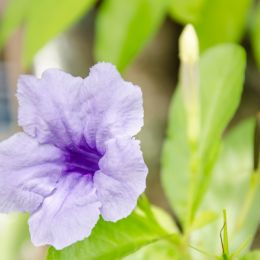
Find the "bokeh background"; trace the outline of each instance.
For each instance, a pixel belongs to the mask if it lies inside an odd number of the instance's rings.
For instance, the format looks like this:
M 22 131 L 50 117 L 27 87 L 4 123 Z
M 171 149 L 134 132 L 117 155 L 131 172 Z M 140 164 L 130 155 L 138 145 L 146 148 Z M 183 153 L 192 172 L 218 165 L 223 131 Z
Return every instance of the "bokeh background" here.
M 160 184 L 160 160 L 162 146 L 166 131 L 169 104 L 178 80 L 179 59 L 178 54 L 178 39 L 184 25 L 188 23 L 193 23 L 198 33 L 202 52 L 208 48 L 222 42 L 238 42 L 247 50 L 247 69 L 243 97 L 239 108 L 230 125 L 234 125 L 243 119 L 256 114 L 260 107 L 260 5 L 258 1 L 248 0 L 108 0 L 99 1 L 79 0 L 11 0 L 0 0 L 0 45 L 1 49 L 0 62 L 0 136 L 1 140 L 17 131 L 17 101 L 15 97 L 17 79 L 20 74 L 27 73 L 32 73 L 38 76 L 46 69 L 51 67 L 60 68 L 76 76 L 86 77 L 90 67 L 98 61 L 111 61 L 118 67 L 123 74 L 124 78 L 142 87 L 144 100 L 145 124 L 139 136 L 141 140 L 145 160 L 149 168 L 149 175 L 147 189 L 148 196 L 153 203 L 164 208 L 172 214 Z M 0 214 L 0 259 L 7 260 L 33 260 L 44 259 L 45 248 L 35 248 L 30 244 L 26 222 L 26 216 L 8 215 Z M 257 237 L 253 247 L 257 247 L 258 239 Z

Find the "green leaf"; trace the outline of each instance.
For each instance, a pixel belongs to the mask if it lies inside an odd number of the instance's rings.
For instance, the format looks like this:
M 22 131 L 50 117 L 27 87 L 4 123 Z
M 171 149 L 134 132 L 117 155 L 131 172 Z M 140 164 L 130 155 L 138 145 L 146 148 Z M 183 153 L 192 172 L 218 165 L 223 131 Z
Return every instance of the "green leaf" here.
M 203 50 L 219 43 L 232 42 L 239 42 L 243 34 L 245 29 L 248 12 L 251 4 L 253 0 L 217 0 L 213 1 L 211 0 L 207 0 L 204 6 L 199 20 L 195 25 L 199 36 L 200 42 L 201 50 Z
M 200 212 L 211 210 L 216 212 L 220 212 L 225 208 L 227 212 L 227 220 L 229 239 L 230 253 L 237 251 L 246 242 L 242 249 L 248 249 L 256 231 L 260 220 L 260 212 L 259 203 L 260 191 L 259 172 L 257 182 L 254 174 L 252 174 L 252 161 L 253 141 L 255 121 L 252 119 L 243 122 L 229 132 L 224 139 L 221 152 L 218 160 L 214 169 L 207 193 L 199 210 Z M 221 255 L 222 251 L 219 234 L 223 224 L 223 218 L 220 216 L 217 221 L 200 230 L 196 231 L 192 240 L 194 244 L 199 244 L 208 251 L 215 252 Z M 256 186 L 252 197 L 251 194 L 252 184 Z M 248 201 L 248 194 L 250 199 L 250 204 Z
M 206 155 L 216 140 L 219 141 L 220 136 L 232 117 L 239 104 L 244 80 L 244 74 L 246 62 L 245 52 L 241 47 L 231 44 L 226 44 L 213 48 L 205 53 L 202 57 L 200 64 L 200 75 L 201 101 L 202 123 L 201 130 L 202 128 L 201 137 L 201 146 L 202 154 Z
M 200 16 L 201 11 L 206 0 L 184 0 L 186 1 L 180 0 L 171 0 L 169 10 L 169 12 L 172 18 L 184 24 L 191 23 L 196 23 L 198 20 Z
M 197 185 L 197 193 L 194 199 L 193 211 L 196 211 L 207 188 L 209 177 L 216 158 L 222 134 L 235 112 L 240 102 L 242 91 L 246 61 L 245 53 L 243 49 L 237 45 L 231 44 L 225 44 L 211 49 L 204 54 L 200 62 L 200 80 L 201 116 L 201 128 L 199 148 L 199 157 L 200 179 Z
M 250 29 L 251 42 L 254 54 L 258 67 L 260 67 L 260 4 L 259 2 L 253 12 L 253 18 L 250 25 Z
M 198 149 L 201 156 L 197 163 L 200 165 L 199 179 L 196 196 L 191 197 L 189 189 L 191 182 L 191 174 L 189 171 L 189 166 L 191 162 L 191 153 L 186 134 L 186 114 L 184 110 L 182 99 L 179 92 L 174 96 L 170 109 L 168 133 L 163 149 L 162 164 L 162 181 L 164 189 L 172 207 L 180 220 L 184 223 L 191 200 L 194 200 L 193 211 L 194 215 L 201 202 L 201 200 L 207 189 L 210 174 L 215 161 L 221 136 L 229 121 L 232 117 L 239 103 L 242 90 L 244 76 L 245 62 L 245 54 L 242 48 L 236 45 L 230 44 L 225 44 L 210 49 L 201 57 L 200 64 L 200 76 L 201 82 L 200 86 L 201 124 L 201 130 Z
M 106 222 L 101 219 L 93 230 L 90 237 L 67 248 L 61 251 L 58 251 L 53 248 L 50 248 L 48 254 L 47 260 L 57 260 L 61 259 L 64 260 L 68 259 L 69 260 L 73 259 L 82 260 L 88 259 L 89 260 L 93 259 L 98 260 L 104 259 L 108 260 L 117 259 L 128 255 L 134 252 L 144 246 L 159 240 L 159 239 L 168 237 L 169 233 L 157 225 L 146 216 L 144 212 L 137 211 L 132 213 L 128 218 L 119 221 L 115 223 L 110 222 Z
M 1 19 L 0 26 L 0 49 L 2 48 L 13 32 L 18 27 L 23 23 L 27 14 L 30 9 L 30 7 L 33 3 L 33 0 L 11 0 L 10 3 L 9 1 Z
M 127 260 L 172 260 L 172 259 L 176 260 L 189 259 L 187 255 L 178 248 L 169 242 L 167 241 L 159 241 L 152 244 L 146 246 L 142 248 L 133 254 L 130 255 L 122 259 Z
M 142 194 L 138 201 L 137 210 L 141 210 L 149 220 L 150 224 L 156 227 L 156 225 L 159 229 L 163 229 L 166 230 L 171 233 L 178 233 L 178 229 L 172 217 L 166 212 L 162 209 L 153 205 L 150 204 L 145 194 Z
M 171 236 L 167 237 L 163 240 L 161 240 L 151 244 L 149 244 L 143 247 L 136 252 L 124 258 L 124 260 L 136 260 L 141 259 L 139 260 L 147 259 L 151 260 L 164 259 L 164 260 L 171 259 L 185 259 L 187 256 L 187 252 L 183 252 L 182 247 L 176 240 L 176 235 L 172 237 Z M 170 233 L 173 234 L 177 234 L 178 230 L 171 216 L 159 207 L 152 206 L 152 211 L 157 221 L 157 226 L 158 224 Z M 149 211 L 147 215 L 150 215 Z
M 246 254 L 246 255 L 239 259 L 242 260 L 259 260 L 260 258 L 260 250 L 257 250 L 250 252 Z
M 30 65 L 34 56 L 47 42 L 72 25 L 82 16 L 87 12 L 95 1 L 96 0 L 55 0 L 57 1 L 49 0 L 45 0 L 43 1 L 38 1 L 32 6 L 31 11 L 27 18 L 26 17 L 27 23 L 25 38 L 25 47 L 24 51 L 23 62 L 26 66 Z
M 193 229 L 199 229 L 213 222 L 217 219 L 219 214 L 216 213 L 216 212 L 208 210 L 209 211 L 204 211 L 199 213 L 194 221 L 192 228 Z
M 174 96 L 171 104 L 169 118 L 169 124 L 168 128 L 167 137 L 164 143 L 162 157 L 162 174 L 161 172 L 162 183 L 164 190 L 173 210 L 181 221 L 184 222 L 184 219 L 187 214 L 188 198 L 189 177 L 189 173 L 188 164 L 190 157 L 190 150 L 189 152 L 187 137 L 185 133 L 187 127 L 186 120 L 185 116 L 186 116 L 182 100 L 179 90 Z
M 123 70 L 143 48 L 156 32 L 164 18 L 166 11 L 168 0 L 123 0 L 105 0 L 103 3 L 98 14 L 96 25 L 96 35 L 95 52 L 96 60 L 101 61 L 107 61 L 111 62 L 117 66 L 119 70 Z

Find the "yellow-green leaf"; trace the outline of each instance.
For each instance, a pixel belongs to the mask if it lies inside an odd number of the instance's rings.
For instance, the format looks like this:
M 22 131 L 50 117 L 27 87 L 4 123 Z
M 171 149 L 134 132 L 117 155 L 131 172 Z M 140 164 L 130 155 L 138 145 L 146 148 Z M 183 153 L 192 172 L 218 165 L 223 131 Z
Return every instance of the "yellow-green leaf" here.
M 249 8 L 253 0 L 207 0 L 204 6 L 199 20 L 196 24 L 196 28 L 199 36 L 201 50 L 205 50 L 207 48 L 220 43 L 235 42 L 239 42 L 243 34 L 245 29 Z
M 200 16 L 201 11 L 206 0 L 170 0 L 169 12 L 173 19 L 174 19 L 184 24 L 190 23 L 194 23 L 193 24 L 197 22 Z
M 24 51 L 23 62 L 26 66 L 30 65 L 35 54 L 50 40 L 66 29 L 71 26 L 82 16 L 86 13 L 95 1 L 96 0 L 44 0 L 42 1 L 36 1 L 30 13 L 26 19 L 27 20 L 26 24 L 25 43 Z
M 105 0 L 103 3 L 98 14 L 96 25 L 96 35 L 95 52 L 96 60 L 101 61 L 106 61 L 111 62 L 117 66 L 119 70 L 123 70 L 143 48 L 152 37 L 158 29 L 164 18 L 166 11 L 168 0 L 120 0 Z

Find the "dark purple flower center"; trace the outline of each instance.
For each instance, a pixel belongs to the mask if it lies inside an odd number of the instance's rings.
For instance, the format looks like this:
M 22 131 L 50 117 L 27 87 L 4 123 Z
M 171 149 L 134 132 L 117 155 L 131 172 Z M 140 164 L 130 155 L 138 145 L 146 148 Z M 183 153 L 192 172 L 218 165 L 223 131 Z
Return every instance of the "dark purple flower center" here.
M 84 175 L 89 175 L 93 176 L 96 171 L 100 169 L 98 163 L 100 159 L 102 156 L 97 150 L 97 149 L 89 147 L 85 142 L 84 145 L 80 145 L 77 147 L 70 148 L 72 147 L 67 148 L 65 154 L 66 172 L 75 172 L 80 173 Z

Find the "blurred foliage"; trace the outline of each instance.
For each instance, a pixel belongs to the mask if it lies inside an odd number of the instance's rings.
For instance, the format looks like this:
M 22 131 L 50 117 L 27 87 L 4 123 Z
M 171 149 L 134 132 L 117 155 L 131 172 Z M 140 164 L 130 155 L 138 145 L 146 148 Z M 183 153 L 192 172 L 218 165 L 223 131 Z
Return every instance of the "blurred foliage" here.
M 5 215 L 0 216 L 0 231 L 1 229 L 0 236 L 0 259 L 7 260 L 16 260 L 21 259 L 21 249 L 27 242 L 29 238 L 29 233 L 27 225 L 27 221 L 28 217 L 27 215 L 14 214 L 7 216 Z M 8 217 L 8 221 L 6 218 Z
M 26 16 L 29 9 L 32 1 L 30 0 L 13 0 L 8 3 L 8 4 L 1 18 L 0 29 L 0 47 L 2 48 L 7 41 L 8 39 L 16 28 L 23 23 L 24 19 L 25 15 Z
M 240 47 L 229 44 L 225 44 L 209 49 L 202 55 L 199 66 L 200 70 L 200 93 L 201 129 L 198 142 L 198 147 L 191 145 L 187 133 L 187 122 L 189 114 L 186 113 L 180 88 L 174 96 L 170 110 L 168 135 L 164 147 L 162 159 L 162 181 L 164 189 L 173 209 L 181 223 L 184 230 L 184 235 L 192 236 L 192 243 L 210 252 L 221 255 L 221 243 L 219 235 L 223 222 L 221 211 L 226 208 L 228 219 L 228 230 L 230 242 L 230 256 L 240 253 L 249 247 L 259 224 L 260 216 L 260 209 L 256 207 L 260 196 L 260 185 L 259 172 L 253 172 L 253 149 L 254 121 L 250 120 L 240 125 L 224 138 L 221 145 L 221 137 L 227 125 L 238 106 L 240 99 L 244 77 L 245 63 L 245 53 Z
M 31 2 L 31 8 L 32 8 L 25 18 L 26 20 L 25 34 L 24 57 L 23 59 L 26 66 L 30 64 L 34 56 L 37 52 L 40 49 L 51 39 L 69 26 L 74 23 L 83 15 L 88 11 L 91 6 L 96 0 L 55 0 L 57 1 L 49 0 L 45 0 L 43 1 L 35 1 Z
M 170 11 L 171 16 L 178 21 L 184 24 L 191 23 L 196 27 L 200 42 L 201 50 L 205 50 L 207 48 L 219 43 L 230 42 L 239 42 L 244 33 L 246 27 L 247 19 L 252 2 L 252 0 L 190 0 L 186 1 L 178 0 L 172 0 L 172 5 Z
M 124 0 L 126 1 L 118 0 L 108 0 L 103 2 L 97 17 L 95 53 L 96 53 L 96 59 L 100 61 L 108 61 L 116 64 L 119 70 L 123 70 L 141 50 L 158 29 L 162 22 L 167 8 L 168 0 Z
M 248 16 L 252 6 L 252 0 L 175 0 L 128 0 L 124 1 L 116 0 L 103 0 L 97 14 L 96 23 L 95 56 L 97 61 L 109 61 L 115 64 L 120 70 L 124 70 L 129 64 L 141 51 L 157 31 L 165 18 L 169 14 L 171 18 L 183 24 L 190 23 L 194 24 L 198 33 L 202 51 L 218 43 L 233 42 L 239 42 L 244 34 L 248 20 Z M 1 20 L 0 29 L 0 48 L 4 45 L 15 29 L 23 25 L 25 35 L 24 40 L 23 63 L 27 68 L 32 63 L 34 55 L 50 40 L 76 23 L 97 2 L 94 0 L 44 0 L 40 1 L 28 0 L 11 0 L 8 5 Z M 259 26 L 253 26 L 253 44 L 258 61 L 258 46 L 257 42 L 259 37 L 257 31 Z
M 207 209 L 217 213 L 221 212 L 224 207 L 227 210 L 230 247 L 233 252 L 240 248 L 241 250 L 248 249 L 253 239 L 259 223 L 260 217 L 260 211 L 257 199 L 260 195 L 260 185 L 259 174 L 253 172 L 253 162 L 252 157 L 254 129 L 255 123 L 254 119 L 248 119 L 241 123 L 229 132 L 224 138 L 222 142 L 221 149 L 216 165 L 214 168 L 207 192 L 200 207 L 199 212 L 203 212 Z M 210 225 L 193 233 L 192 238 L 194 243 L 210 251 L 217 252 L 221 252 L 221 247 L 219 235 L 223 223 L 222 216 L 218 213 L 218 218 Z M 240 247 L 244 244 L 243 248 Z
M 13 32 L 18 26 L 23 25 L 24 29 L 24 40 L 23 63 L 27 68 L 30 65 L 37 51 L 43 47 L 50 40 L 66 29 L 78 20 L 83 15 L 88 11 L 95 1 L 93 0 L 45 0 L 41 1 L 27 0 L 11 0 L 7 6 L 7 10 L 5 11 L 0 24 L 0 47 L 4 45 Z
M 251 252 L 242 257 L 240 260 L 259 260 L 260 258 L 260 250 L 256 250 L 256 251 Z
M 189 147 L 189 141 L 186 134 L 187 124 L 186 114 L 180 92 L 173 99 L 169 119 L 168 138 L 165 143 L 162 160 L 162 182 L 168 198 L 178 217 L 184 226 L 187 221 L 188 214 L 194 215 L 200 203 L 200 201 L 205 191 L 216 156 L 216 150 L 220 140 L 221 135 L 230 119 L 233 115 L 239 103 L 242 89 L 244 69 L 245 69 L 245 56 L 244 52 L 240 47 L 228 44 L 209 49 L 202 57 L 200 63 L 200 76 L 201 82 L 200 87 L 201 105 L 200 103 L 202 117 L 201 124 L 201 131 L 199 139 L 198 155 L 196 166 L 199 172 L 196 177 L 191 174 L 192 152 Z M 191 191 L 191 185 L 194 185 L 195 191 Z M 194 205 L 189 205 L 192 198 Z M 186 190 L 189 186 L 191 194 Z
M 194 24 L 197 23 L 200 17 L 202 9 L 204 5 L 207 0 L 188 0 L 184 1 L 180 0 L 171 0 L 170 2 L 169 9 L 169 13 L 173 19 L 183 24 L 192 23 Z
M 205 50 L 207 48 L 219 43 L 230 42 L 239 42 L 244 34 L 246 26 L 247 18 L 250 6 L 252 1 L 250 0 L 219 0 L 215 1 L 210 0 L 206 1 L 199 20 L 195 25 L 200 41 L 201 50 Z

